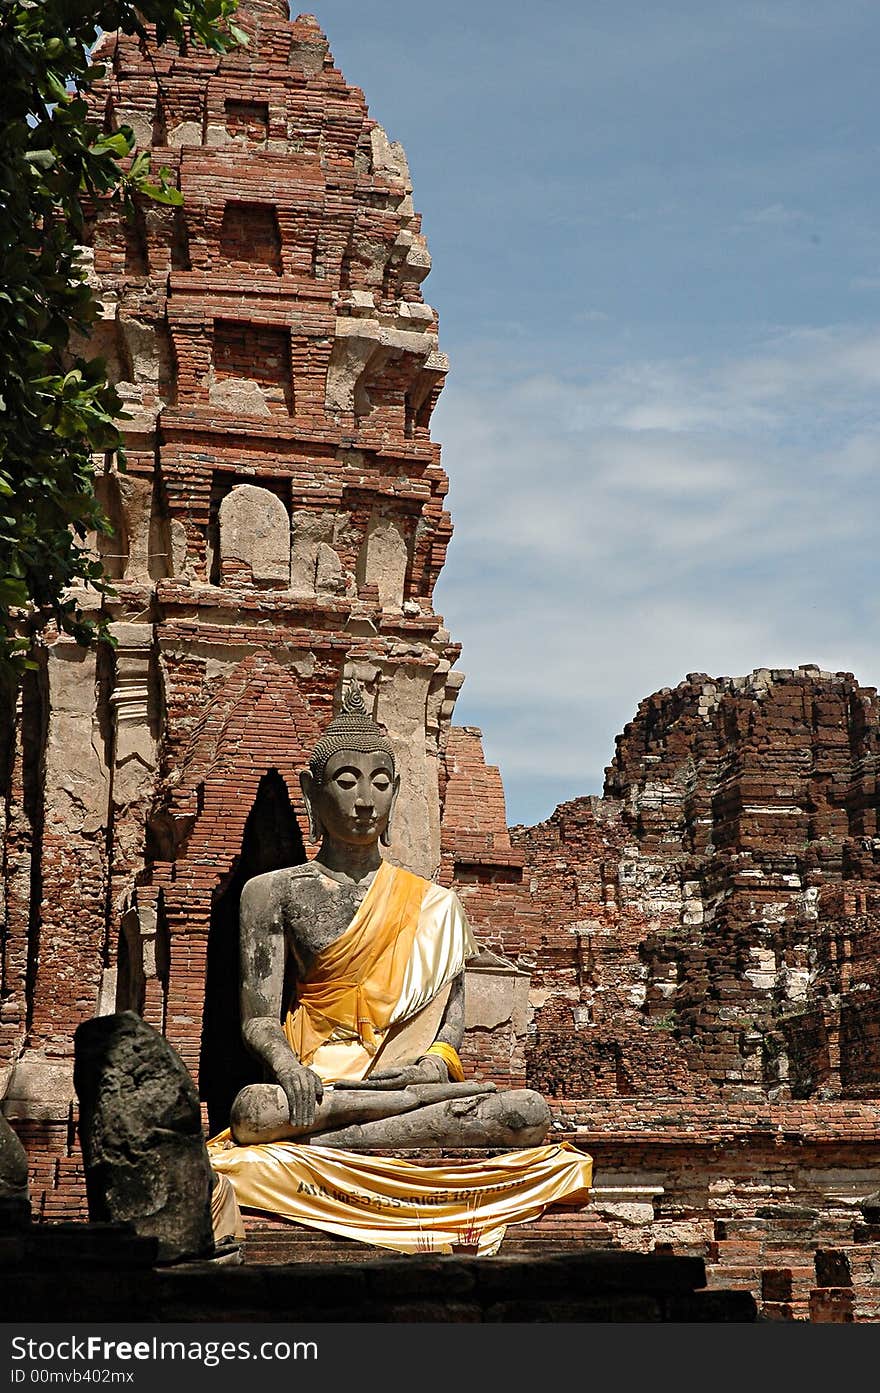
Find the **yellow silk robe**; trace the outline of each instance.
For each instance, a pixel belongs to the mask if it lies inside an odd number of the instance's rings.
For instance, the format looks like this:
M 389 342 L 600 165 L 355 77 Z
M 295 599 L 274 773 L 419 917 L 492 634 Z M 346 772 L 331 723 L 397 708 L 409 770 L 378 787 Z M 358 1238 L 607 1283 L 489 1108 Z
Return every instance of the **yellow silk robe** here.
M 478 949 L 464 912 L 454 893 L 384 860 L 357 912 L 344 933 L 318 955 L 306 981 L 299 984 L 297 1008 L 284 1021 L 285 1036 L 299 1059 L 327 1082 L 362 1079 L 369 1073 L 383 1046 L 405 1022 L 411 1021 L 453 980 Z

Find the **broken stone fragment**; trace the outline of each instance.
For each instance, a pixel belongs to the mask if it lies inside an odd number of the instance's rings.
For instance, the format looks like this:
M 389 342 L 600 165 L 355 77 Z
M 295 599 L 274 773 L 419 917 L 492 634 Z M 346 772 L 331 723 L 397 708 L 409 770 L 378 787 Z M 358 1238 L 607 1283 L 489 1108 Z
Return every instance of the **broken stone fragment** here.
M 0 1233 L 22 1227 L 30 1221 L 30 1209 L 28 1185 L 28 1162 L 24 1147 L 0 1110 Z
M 161 1263 L 211 1255 L 214 1247 L 211 1218 L 212 1173 L 202 1132 L 198 1096 L 185 1066 L 168 1042 L 134 1012 L 126 1011 L 85 1021 L 75 1032 L 74 1083 L 79 1100 L 79 1134 L 85 1169 L 90 1220 L 128 1222 L 138 1234 L 158 1238 Z
M 28 1192 L 28 1165 L 26 1153 L 16 1134 L 1 1111 L 0 1114 L 0 1199 L 27 1197 Z
M 866 1223 L 870 1225 L 880 1225 L 880 1190 L 876 1190 L 868 1195 L 860 1201 L 859 1206 Z

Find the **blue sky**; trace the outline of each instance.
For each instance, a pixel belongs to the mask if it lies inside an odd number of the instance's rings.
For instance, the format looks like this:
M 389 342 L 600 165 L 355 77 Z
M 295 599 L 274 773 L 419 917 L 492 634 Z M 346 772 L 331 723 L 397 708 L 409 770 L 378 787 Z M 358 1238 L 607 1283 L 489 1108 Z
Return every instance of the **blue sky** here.
M 454 719 L 482 727 L 487 758 L 502 767 L 511 822 L 537 822 L 565 798 L 600 791 L 615 739 L 642 697 L 695 671 L 724 676 L 803 663 L 852 672 L 867 686 L 880 681 L 880 616 L 876 529 L 880 488 L 880 156 L 877 85 L 880 15 L 874 0 L 741 0 L 734 7 L 716 0 L 548 0 L 542 5 L 451 0 L 430 8 L 402 0 L 323 0 L 315 10 L 347 81 L 364 89 L 372 114 L 406 149 L 434 265 L 423 292 L 440 313 L 441 343 L 453 365 L 433 422 L 448 474 L 455 533 L 436 598 L 468 673 Z

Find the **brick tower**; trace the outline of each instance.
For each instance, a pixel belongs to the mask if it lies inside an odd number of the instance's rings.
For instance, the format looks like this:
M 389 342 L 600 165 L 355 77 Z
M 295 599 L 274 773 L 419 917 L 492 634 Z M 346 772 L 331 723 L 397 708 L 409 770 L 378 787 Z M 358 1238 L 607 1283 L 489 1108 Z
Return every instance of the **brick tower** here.
M 214 1124 L 246 1067 L 237 1038 L 234 970 L 238 895 L 244 878 L 307 857 L 297 775 L 349 676 L 356 676 L 399 750 L 403 787 L 391 857 L 428 876 L 440 865 L 439 764 L 461 675 L 450 670 L 458 654 L 431 602 L 452 528 L 443 504 L 448 484 L 428 425 L 448 364 L 438 349 L 437 318 L 419 288 L 430 267 L 403 152 L 368 115 L 362 93 L 342 79 L 314 17 L 289 20 L 285 0 L 243 0 L 237 19 L 251 43 L 222 58 L 196 48 L 182 55 L 123 35 L 104 35 L 100 55 L 108 67 L 95 106 L 107 130 L 129 124 L 184 195 L 181 209 L 144 201 L 135 218 L 97 208 L 89 235 L 93 280 L 103 311 L 88 351 L 104 354 L 128 409 L 126 472 L 112 458 L 97 460 L 98 484 L 115 535 L 95 539 L 116 589 L 106 606 L 118 647 L 95 654 L 58 637 L 19 699 L 8 758 L 4 886 L 8 921 L 0 1025 L 0 1085 L 7 1082 L 7 1111 L 28 1143 L 52 1211 L 70 1213 L 77 1161 L 72 1129 L 72 1034 L 78 1022 L 100 1010 L 135 1008 L 170 1039 L 198 1080 Z

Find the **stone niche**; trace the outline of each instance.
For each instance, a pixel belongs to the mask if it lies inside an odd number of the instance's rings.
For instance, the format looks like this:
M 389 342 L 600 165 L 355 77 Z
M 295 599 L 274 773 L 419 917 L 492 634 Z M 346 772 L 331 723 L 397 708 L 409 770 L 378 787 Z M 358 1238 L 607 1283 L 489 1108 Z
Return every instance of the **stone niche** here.
M 290 558 L 291 590 L 299 597 L 345 593 L 351 576 L 345 573 L 335 546 L 344 521 L 337 513 L 327 510 L 313 511 L 304 509 L 293 512 Z
M 384 609 L 398 610 L 403 606 L 406 576 L 409 559 L 409 548 L 402 521 L 375 512 L 370 518 L 365 539 L 358 560 L 357 578 L 359 587 L 374 585 L 378 588 L 380 603 Z
M 256 585 L 288 587 L 290 576 L 290 522 L 285 504 L 269 490 L 251 484 L 237 484 L 220 503 L 219 517 L 220 573 L 222 584 L 250 582 Z
M 207 381 L 210 404 L 221 410 L 249 416 L 290 415 L 294 409 L 294 400 L 289 329 L 269 325 L 219 319 L 214 320 L 212 365 Z

